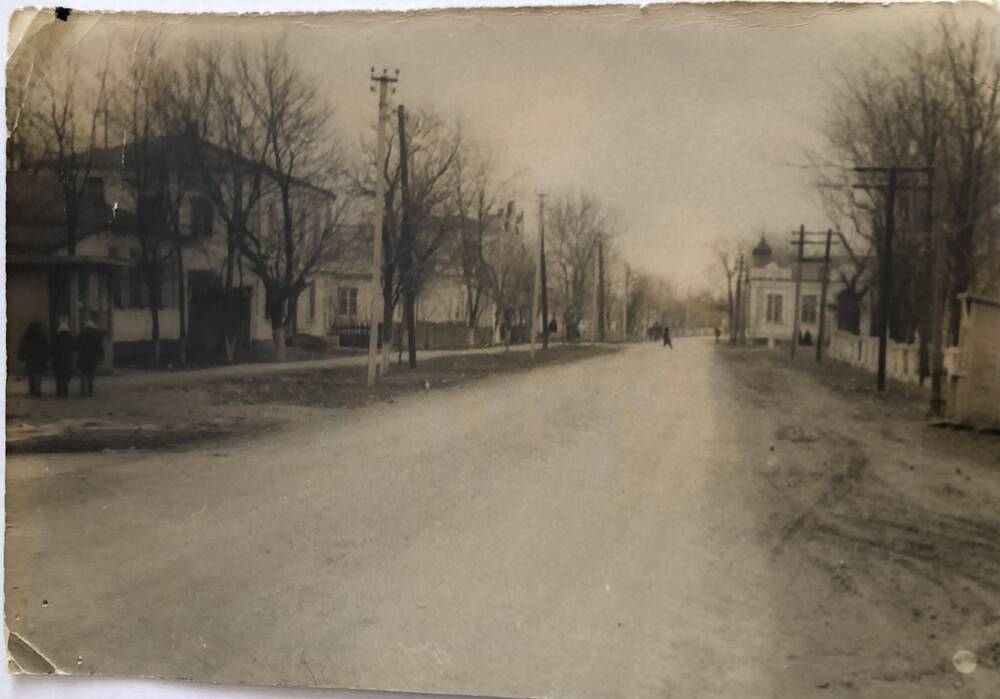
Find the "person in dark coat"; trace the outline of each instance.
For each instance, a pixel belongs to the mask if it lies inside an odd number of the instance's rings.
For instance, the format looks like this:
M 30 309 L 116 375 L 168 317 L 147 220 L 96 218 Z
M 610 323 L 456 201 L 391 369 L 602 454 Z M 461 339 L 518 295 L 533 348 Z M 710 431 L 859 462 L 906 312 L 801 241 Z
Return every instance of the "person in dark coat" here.
M 77 366 L 81 373 L 81 396 L 88 397 L 94 397 L 94 378 L 98 367 L 102 364 L 104 357 L 103 333 L 92 320 L 88 320 L 77 341 Z
M 74 339 L 69 330 L 68 322 L 61 320 L 52 344 L 52 358 L 53 368 L 56 379 L 56 397 L 69 398 L 69 385 L 74 369 L 74 356 L 75 344 Z
M 550 336 L 555 336 L 558 330 L 558 325 L 555 315 L 550 320 L 548 325 L 548 329 Z
M 720 340 L 721 334 L 721 330 L 717 327 L 715 327 L 714 330 L 715 340 L 716 344 L 718 344 Z
M 17 356 L 18 360 L 24 362 L 29 381 L 29 397 L 41 398 L 41 391 L 42 377 L 47 367 L 49 358 L 48 340 L 44 333 L 40 322 L 32 322 L 20 342 Z
M 672 344 L 669 326 L 664 326 L 663 331 L 662 338 L 663 346 L 669 346 L 672 351 Z

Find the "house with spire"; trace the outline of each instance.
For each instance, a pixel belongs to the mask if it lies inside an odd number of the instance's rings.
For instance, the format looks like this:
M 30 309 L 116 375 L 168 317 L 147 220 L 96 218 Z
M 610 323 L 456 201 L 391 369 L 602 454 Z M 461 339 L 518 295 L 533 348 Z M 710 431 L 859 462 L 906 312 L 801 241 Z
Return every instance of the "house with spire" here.
M 796 282 L 799 263 L 794 248 L 774 249 L 763 234 L 752 251 L 747 302 L 747 336 L 751 341 L 772 346 L 791 342 L 794 335 L 796 311 L 799 315 L 799 344 L 811 344 L 818 337 L 823 291 L 824 261 L 808 256 L 801 264 L 799 302 L 796 310 Z M 826 301 L 827 338 L 837 326 L 837 306 L 845 285 L 837 271 L 851 262 L 848 256 L 838 253 L 831 256 Z

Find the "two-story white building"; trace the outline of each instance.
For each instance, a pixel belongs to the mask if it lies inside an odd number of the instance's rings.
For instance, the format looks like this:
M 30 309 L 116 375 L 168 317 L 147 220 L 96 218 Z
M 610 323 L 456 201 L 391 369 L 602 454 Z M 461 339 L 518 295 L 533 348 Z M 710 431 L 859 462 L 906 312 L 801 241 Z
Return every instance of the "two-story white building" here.
M 35 163 L 7 173 L 8 357 L 16 356 L 16 345 L 30 323 L 38 320 L 51 336 L 60 321 L 68 321 L 76 334 L 86 320 L 94 320 L 105 331 L 107 365 L 148 361 L 154 321 L 150 306 L 150 291 L 141 270 L 135 200 L 122 178 L 122 148 L 112 147 L 88 153 L 92 166 L 81 208 L 74 252 L 70 254 L 60 185 L 54 163 Z M 223 280 L 229 255 L 225 225 L 199 181 L 198 173 L 190 173 L 190 183 L 180 208 L 182 265 L 174 255 L 164 266 L 160 288 L 159 333 L 164 362 L 176 355 L 183 321 L 189 359 L 215 362 L 222 352 L 227 323 L 235 322 L 244 343 L 272 341 L 263 286 L 246 260 L 237 255 L 233 267 L 233 293 L 223 294 Z M 322 335 L 334 316 L 367 319 L 368 302 L 362 290 L 361 275 L 332 261 L 319 269 L 294 310 L 291 332 Z M 204 157 L 212 157 L 215 147 L 207 145 Z M 345 235 L 357 235 L 349 226 L 344 226 Z M 175 246 L 175 241 L 163 241 L 162 246 Z M 332 202 L 333 192 L 325 192 Z

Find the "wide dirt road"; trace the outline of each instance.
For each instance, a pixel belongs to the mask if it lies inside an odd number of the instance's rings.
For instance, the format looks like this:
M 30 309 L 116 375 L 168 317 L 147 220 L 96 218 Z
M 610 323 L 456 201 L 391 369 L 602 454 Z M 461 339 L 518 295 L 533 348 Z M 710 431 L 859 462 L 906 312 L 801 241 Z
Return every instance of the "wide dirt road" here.
M 822 636 L 821 613 L 775 547 L 774 491 L 751 466 L 766 463 L 774 443 L 762 409 L 732 398 L 730 370 L 708 342 L 681 339 L 673 352 L 648 344 L 620 354 L 403 398 L 394 404 L 335 414 L 326 421 L 245 442 L 170 454 L 15 457 L 8 461 L 7 624 L 62 672 L 193 678 L 224 682 L 276 683 L 503 696 L 590 697 L 784 697 L 858 696 L 856 685 L 823 685 L 822 658 L 801 658 L 801 639 Z

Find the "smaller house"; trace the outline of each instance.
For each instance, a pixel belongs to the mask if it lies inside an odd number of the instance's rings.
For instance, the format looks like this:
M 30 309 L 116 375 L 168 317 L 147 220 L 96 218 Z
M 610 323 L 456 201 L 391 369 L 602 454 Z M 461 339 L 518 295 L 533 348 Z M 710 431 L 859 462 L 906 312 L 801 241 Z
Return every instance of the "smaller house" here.
M 792 251 L 774 251 L 763 235 L 753 251 L 749 276 L 747 336 L 753 341 L 771 345 L 791 342 L 795 327 L 797 260 Z M 799 340 L 818 337 L 823 293 L 824 262 L 808 258 L 802 264 L 799 297 Z M 848 257 L 832 256 L 826 294 L 826 329 L 827 337 L 836 325 L 837 299 L 845 287 L 834 270 L 849 263 Z

